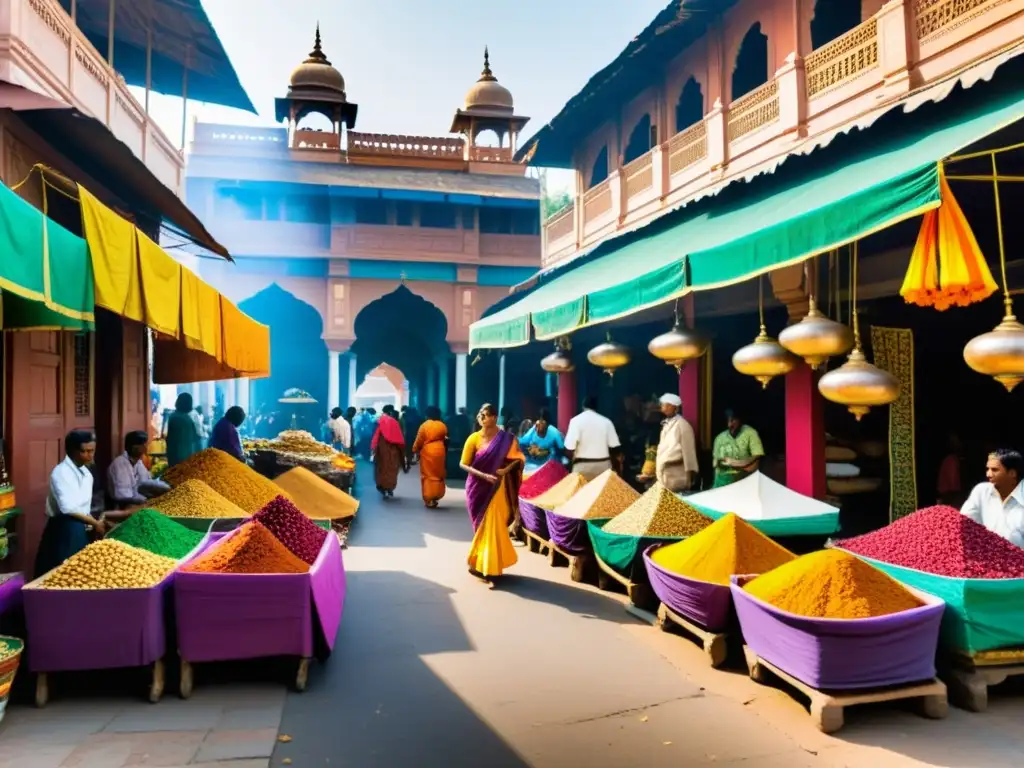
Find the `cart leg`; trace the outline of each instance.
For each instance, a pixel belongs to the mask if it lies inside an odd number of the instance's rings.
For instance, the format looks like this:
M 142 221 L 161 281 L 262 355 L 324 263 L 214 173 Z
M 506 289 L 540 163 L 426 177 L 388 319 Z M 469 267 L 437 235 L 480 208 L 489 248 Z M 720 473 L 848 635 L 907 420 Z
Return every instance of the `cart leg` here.
M 952 669 L 946 679 L 949 695 L 956 705 L 969 711 L 980 713 L 987 711 L 988 701 L 988 683 L 983 677 L 975 672 L 957 669 Z
M 831 705 L 823 704 L 817 701 L 813 701 L 811 705 L 810 712 L 813 721 L 817 728 L 822 732 L 827 734 L 836 732 L 842 728 L 844 724 L 844 717 L 843 708 Z
M 526 536 L 525 539 L 528 551 L 532 553 L 536 553 L 539 549 L 537 541 L 531 536 Z
M 165 665 L 163 659 L 157 659 L 152 666 L 152 674 L 148 698 L 151 703 L 155 703 L 159 702 L 163 694 L 165 683 Z
M 656 616 L 655 626 L 664 632 L 669 632 L 671 628 L 670 626 L 671 622 L 668 617 L 666 605 L 660 604 Z
M 924 716 L 930 719 L 945 719 L 948 715 L 949 710 L 947 696 L 934 695 L 923 697 L 922 703 Z
M 712 667 L 717 668 L 721 666 L 726 660 L 728 652 L 725 635 L 718 634 L 704 644 L 704 651 L 708 658 Z
M 585 575 L 586 558 L 583 556 L 575 556 L 570 561 L 570 579 L 576 583 L 583 583 Z
M 598 586 L 600 590 L 604 591 L 608 591 L 611 583 L 610 577 L 603 571 L 599 571 L 598 576 Z
M 48 673 L 42 672 L 37 674 L 36 682 L 35 701 L 36 707 L 41 708 L 46 706 L 49 698 L 48 677 Z
M 295 682 L 295 687 L 296 691 L 301 692 L 305 691 L 308 681 L 308 676 L 310 660 L 309 658 L 302 658 L 299 662 Z
M 186 660 L 182 658 L 180 661 L 180 675 L 179 696 L 183 699 L 188 699 L 192 694 L 194 682 L 194 673 L 192 665 Z

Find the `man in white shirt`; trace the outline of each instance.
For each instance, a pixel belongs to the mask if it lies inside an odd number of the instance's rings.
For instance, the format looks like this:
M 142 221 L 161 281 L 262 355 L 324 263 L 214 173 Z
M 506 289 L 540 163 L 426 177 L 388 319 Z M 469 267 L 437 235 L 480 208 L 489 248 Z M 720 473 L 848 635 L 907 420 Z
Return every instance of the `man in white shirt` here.
M 347 453 L 351 454 L 352 438 L 352 429 L 350 424 L 344 417 L 344 413 L 341 408 L 337 407 L 331 411 L 327 426 L 331 433 L 333 445 L 336 450 L 341 450 Z
M 1021 480 L 1024 475 L 1024 457 L 1018 450 L 1000 449 L 989 454 L 986 467 L 987 482 L 976 485 L 961 509 L 962 513 L 1019 547 L 1024 548 L 1024 485 Z
M 91 528 L 101 535 L 106 529 L 105 523 L 91 516 L 93 489 L 93 477 L 88 467 L 94 459 L 96 445 L 93 433 L 85 430 L 74 430 L 65 437 L 66 458 L 51 471 L 46 507 L 47 522 L 36 557 L 36 577 L 51 570 L 88 545 L 87 530 Z
M 143 503 L 148 499 L 170 490 L 170 486 L 158 481 L 154 481 L 142 460 L 148 441 L 148 433 L 141 431 L 132 431 L 125 437 L 125 451 L 111 462 L 107 475 L 107 495 L 119 508 Z
M 611 468 L 613 455 L 619 452 L 620 442 L 615 428 L 611 420 L 597 412 L 597 399 L 589 396 L 584 402 L 584 410 L 570 420 L 564 440 L 565 449 L 572 462 L 572 470 L 582 475 L 589 481 Z
M 667 489 L 674 492 L 688 491 L 693 487 L 694 481 L 699 475 L 699 469 L 695 437 L 692 427 L 681 415 L 682 401 L 678 395 L 669 393 L 660 398 L 661 411 L 665 418 L 663 422 L 657 450 L 656 465 L 656 479 Z

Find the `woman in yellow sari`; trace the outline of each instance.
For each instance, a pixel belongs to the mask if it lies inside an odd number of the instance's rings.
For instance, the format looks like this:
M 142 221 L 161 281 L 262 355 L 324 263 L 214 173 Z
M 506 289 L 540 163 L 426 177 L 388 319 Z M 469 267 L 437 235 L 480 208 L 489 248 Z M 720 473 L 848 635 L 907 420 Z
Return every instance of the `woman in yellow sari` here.
M 517 562 L 517 556 L 510 537 L 508 527 L 518 506 L 518 493 L 525 461 L 514 435 L 497 427 L 497 408 L 486 403 L 479 412 L 478 419 L 481 429 L 469 437 L 462 452 L 461 467 L 468 475 L 466 486 L 467 505 L 475 533 L 468 559 L 470 573 L 493 587 L 492 579 Z
M 446 490 L 445 481 L 445 463 L 447 452 L 448 436 L 447 427 L 441 420 L 441 413 L 437 407 L 431 406 L 426 409 L 426 420 L 419 427 L 412 449 L 412 454 L 419 454 L 419 462 L 421 478 L 421 492 L 425 504 L 429 509 L 437 508 L 439 500 L 443 498 Z

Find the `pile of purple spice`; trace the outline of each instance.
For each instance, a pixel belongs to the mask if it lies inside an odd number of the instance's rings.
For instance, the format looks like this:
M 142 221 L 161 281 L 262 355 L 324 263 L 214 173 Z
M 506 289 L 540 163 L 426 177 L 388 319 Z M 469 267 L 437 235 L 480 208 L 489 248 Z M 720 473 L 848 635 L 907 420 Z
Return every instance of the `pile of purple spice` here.
M 257 520 L 262 524 L 293 554 L 311 566 L 318 556 L 329 533 L 310 520 L 288 500 L 282 496 L 278 496 L 253 515 L 252 519 Z

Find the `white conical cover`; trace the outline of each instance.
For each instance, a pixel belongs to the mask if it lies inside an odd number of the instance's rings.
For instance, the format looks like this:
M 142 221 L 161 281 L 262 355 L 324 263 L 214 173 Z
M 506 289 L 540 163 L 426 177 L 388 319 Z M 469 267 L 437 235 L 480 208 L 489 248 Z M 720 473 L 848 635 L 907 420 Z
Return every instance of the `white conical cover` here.
M 802 495 L 772 480 L 760 472 L 755 472 L 744 479 L 723 487 L 687 496 L 687 501 L 711 511 L 725 513 L 731 512 L 747 520 L 773 520 L 817 516 L 830 513 L 838 513 L 838 509 L 821 501 Z

